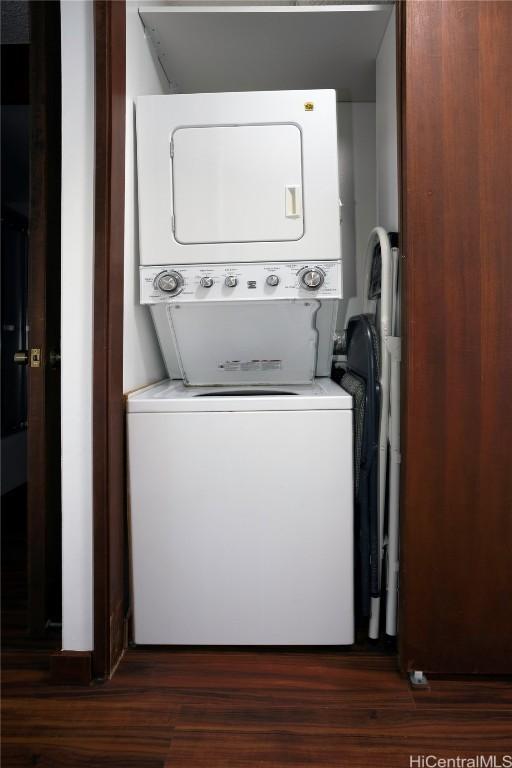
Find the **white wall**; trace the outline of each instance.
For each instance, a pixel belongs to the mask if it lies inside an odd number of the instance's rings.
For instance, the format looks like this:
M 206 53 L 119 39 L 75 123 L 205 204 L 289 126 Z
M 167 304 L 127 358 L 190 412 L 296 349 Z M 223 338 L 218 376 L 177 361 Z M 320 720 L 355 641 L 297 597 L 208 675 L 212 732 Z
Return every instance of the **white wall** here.
M 342 242 L 344 289 L 344 296 L 338 317 L 338 330 L 342 329 L 350 317 L 361 312 L 362 306 L 361 300 L 364 275 L 364 263 L 367 239 L 370 231 L 376 224 L 376 154 L 375 125 L 375 103 L 339 103 L 338 108 L 338 123 L 340 178 L 340 196 L 343 204 L 342 211 Z
M 398 231 L 398 174 L 397 149 L 396 68 L 395 11 L 393 9 L 379 52 L 376 65 L 376 103 L 339 103 L 338 110 L 340 161 L 340 194 L 343 204 L 342 242 L 344 267 L 344 297 L 338 319 L 338 329 L 342 330 L 350 317 L 362 311 L 362 297 L 367 239 L 371 229 L 379 224 L 389 231 Z
M 129 0 L 126 7 L 127 58 L 126 83 L 127 98 L 126 111 L 126 154 L 125 231 L 124 310 L 124 391 L 127 392 L 165 377 L 165 371 L 148 307 L 139 305 L 138 269 L 139 263 L 138 236 L 138 215 L 136 185 L 135 111 L 134 98 L 141 94 L 158 94 L 167 92 L 167 84 L 158 61 L 154 59 L 137 11 L 141 3 Z
M 85 0 L 61 3 L 62 91 L 62 148 L 61 257 L 62 297 L 61 362 L 62 462 L 62 598 L 63 622 L 62 643 L 65 650 L 90 650 L 93 646 L 92 508 L 92 382 L 94 179 L 94 63 L 93 4 Z
M 382 41 L 376 64 L 376 131 L 377 153 L 377 191 L 378 223 L 389 231 L 398 231 L 399 220 L 398 201 L 397 121 L 396 92 L 396 51 L 395 10 L 393 9 L 385 34 Z

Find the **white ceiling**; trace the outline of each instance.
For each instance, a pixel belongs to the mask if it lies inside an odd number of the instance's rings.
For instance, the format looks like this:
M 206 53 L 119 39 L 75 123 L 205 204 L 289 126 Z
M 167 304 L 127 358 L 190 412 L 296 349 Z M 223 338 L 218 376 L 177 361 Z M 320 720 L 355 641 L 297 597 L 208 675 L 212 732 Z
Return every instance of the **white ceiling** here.
M 244 6 L 144 6 L 138 10 L 170 84 L 171 92 L 191 93 L 228 91 L 336 88 L 339 101 L 375 101 L 375 61 L 392 9 L 390 4 L 374 5 Z

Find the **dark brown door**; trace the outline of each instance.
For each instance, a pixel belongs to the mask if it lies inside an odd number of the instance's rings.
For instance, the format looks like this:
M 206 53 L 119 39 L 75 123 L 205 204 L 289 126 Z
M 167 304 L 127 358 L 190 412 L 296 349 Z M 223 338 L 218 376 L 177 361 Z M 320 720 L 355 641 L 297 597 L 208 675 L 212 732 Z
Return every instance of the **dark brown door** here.
M 31 117 L 28 293 L 27 491 L 28 535 L 28 621 L 31 634 L 41 635 L 48 622 L 59 623 L 61 615 L 61 581 L 60 408 L 60 236 L 61 130 L 60 11 L 58 2 L 35 2 L 30 4 L 30 93 Z
M 404 442 L 401 551 L 401 660 L 403 668 L 436 672 L 485 673 L 512 672 L 512 20 L 512 2 L 409 2 L 401 4 L 402 174 L 405 339 L 403 432 Z
M 55 641 L 61 616 L 60 435 L 60 373 L 58 363 L 60 324 L 60 28 L 59 2 L 12 4 L 11 10 L 2 21 L 2 497 L 2 635 L 4 642 L 17 642 L 28 633 L 40 639 L 50 624 Z
M 27 552 L 26 473 L 27 403 L 26 390 L 27 372 L 26 365 L 17 363 L 19 350 L 27 350 L 27 324 L 26 305 L 27 291 L 30 128 L 29 85 L 29 45 L 28 25 L 17 24 L 15 35 L 11 18 L 2 17 L 1 70 L 1 353 L 1 586 L 1 615 L 2 643 L 5 647 L 27 633 Z

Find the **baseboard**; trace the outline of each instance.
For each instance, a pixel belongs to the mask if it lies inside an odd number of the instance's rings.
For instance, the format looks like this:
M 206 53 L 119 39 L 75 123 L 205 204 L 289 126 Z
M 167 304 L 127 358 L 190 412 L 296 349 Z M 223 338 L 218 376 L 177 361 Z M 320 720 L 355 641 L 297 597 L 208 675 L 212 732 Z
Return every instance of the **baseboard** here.
M 92 681 L 92 651 L 73 651 L 61 650 L 51 655 L 50 660 L 50 676 L 52 684 L 83 685 L 89 685 Z

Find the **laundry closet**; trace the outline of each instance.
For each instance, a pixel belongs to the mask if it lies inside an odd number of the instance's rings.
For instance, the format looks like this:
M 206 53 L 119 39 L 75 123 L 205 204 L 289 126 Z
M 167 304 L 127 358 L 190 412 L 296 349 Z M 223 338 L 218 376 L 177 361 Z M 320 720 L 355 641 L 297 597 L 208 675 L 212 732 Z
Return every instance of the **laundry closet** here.
M 127 401 L 134 638 L 137 643 L 248 645 L 349 645 L 357 639 L 400 634 L 396 604 L 386 612 L 386 584 L 398 595 L 398 538 L 394 532 L 393 562 L 389 563 L 390 502 L 380 499 L 375 548 L 369 553 L 376 581 L 369 589 L 369 610 L 357 606 L 361 589 L 359 532 L 353 530 L 354 468 L 353 410 L 356 394 L 339 386 L 360 332 L 351 326 L 351 319 L 373 315 L 382 338 L 366 338 L 367 348 L 378 345 L 374 375 L 378 392 L 384 357 L 399 382 L 401 322 L 398 303 L 401 262 L 399 120 L 407 73 L 397 69 L 397 11 L 393 3 L 346 5 L 184 5 L 127 3 L 127 91 L 125 243 L 124 380 Z M 202 143 L 201 156 L 218 173 L 218 153 L 241 172 L 232 191 L 233 216 L 225 215 L 217 184 L 196 161 Z M 316 151 L 309 155 L 307 117 L 316 120 L 323 109 L 335 111 L 337 168 L 327 161 L 330 139 L 319 118 Z M 249 182 L 276 176 L 284 218 L 272 223 L 270 196 Z M 387 267 L 395 298 L 386 339 L 381 324 L 383 276 Z M 386 429 L 395 428 L 394 459 L 400 463 L 399 390 L 397 386 Z M 408 641 L 402 656 L 403 669 L 429 669 Z M 154 163 L 162 106 L 167 113 L 161 165 Z M 333 197 L 320 188 L 337 176 L 336 233 L 331 235 Z M 389 447 L 379 480 L 389 486 L 394 451 Z M 270 126 L 276 135 L 272 158 L 265 151 Z M 161 253 L 163 241 L 180 243 L 181 251 Z M 405 543 L 411 543 L 411 496 L 409 501 Z M 204 126 L 216 131 L 215 141 L 206 148 Z M 179 256 L 192 244 L 199 255 L 191 259 Z M 172 402 L 172 413 L 159 410 L 159 398 Z M 170 511 L 179 508 L 178 519 L 168 527 Z M 307 221 L 312 199 L 319 213 Z M 199 612 L 189 611 L 194 599 L 202 606 Z M 393 481 L 398 501 L 398 468 Z M 267 510 L 257 521 L 254 510 Z M 259 242 L 256 256 L 249 244 Z
M 377 491 L 377 451 L 365 443 L 378 440 L 378 433 L 360 437 L 353 420 L 369 421 L 371 400 L 354 413 L 352 393 L 330 379 L 334 363 L 344 367 L 343 341 L 347 320 L 368 308 L 364 289 L 369 231 L 378 225 L 377 180 L 380 154 L 390 153 L 382 184 L 386 210 L 398 214 L 396 118 L 386 126 L 380 103 L 380 133 L 377 143 L 377 77 L 387 96 L 395 92 L 395 65 L 377 75 L 382 42 L 394 52 L 394 14 L 392 6 L 268 7 L 183 8 L 168 6 L 139 9 L 145 33 L 168 83 L 169 96 L 135 94 L 137 164 L 140 304 L 150 310 L 168 378 L 165 383 L 130 395 L 127 406 L 134 640 L 138 643 L 215 644 L 345 645 L 354 643 L 357 617 L 360 630 L 369 620 L 371 637 L 379 637 L 380 600 L 386 600 L 381 560 L 384 548 L 384 507 L 357 500 Z M 350 382 L 378 390 L 377 362 L 368 381 L 351 374 Z M 359 479 L 354 515 L 354 476 Z M 395 607 L 389 632 L 396 635 Z M 165 582 L 165 598 L 153 599 Z M 381 463 L 387 464 L 387 433 Z M 363 488 L 371 471 L 374 485 Z

